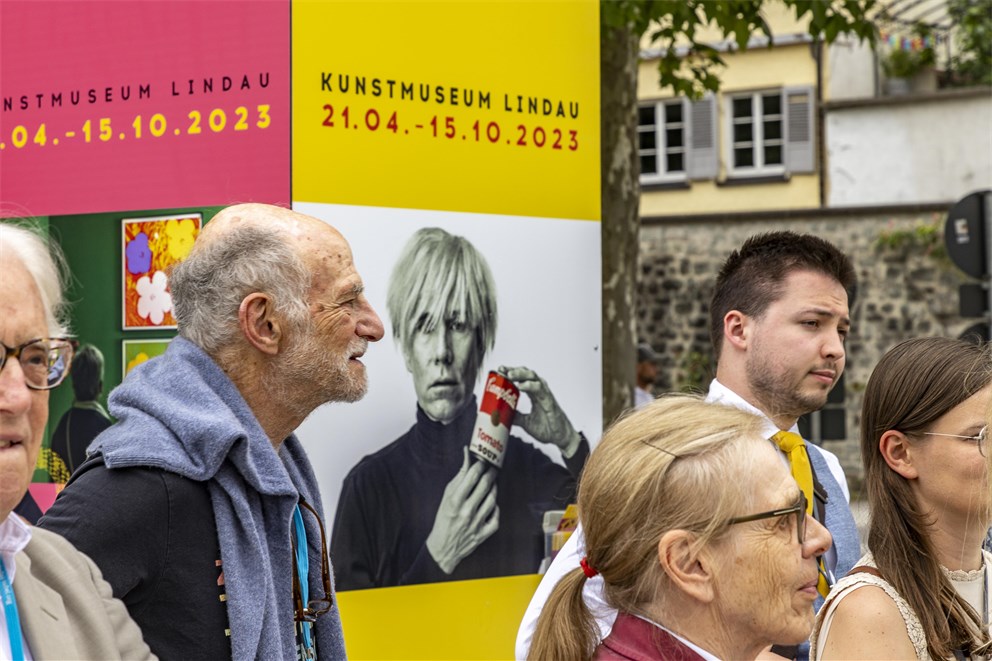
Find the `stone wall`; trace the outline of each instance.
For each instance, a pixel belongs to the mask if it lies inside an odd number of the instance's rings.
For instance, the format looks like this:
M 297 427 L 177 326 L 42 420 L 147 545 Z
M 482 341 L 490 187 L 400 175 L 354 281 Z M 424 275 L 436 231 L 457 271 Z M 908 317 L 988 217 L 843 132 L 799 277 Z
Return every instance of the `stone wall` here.
M 847 346 L 848 354 L 845 383 L 846 441 L 826 441 L 823 446 L 839 456 L 855 493 L 859 490 L 862 473 L 858 442 L 862 393 L 873 366 L 884 352 L 904 339 L 929 335 L 957 336 L 978 320 L 958 317 L 958 285 L 969 280 L 943 255 L 943 213 L 928 210 L 916 211 L 845 213 L 812 211 L 806 219 L 797 212 L 787 219 L 732 219 L 646 220 L 641 228 L 638 294 L 638 340 L 650 342 L 659 354 L 659 379 L 654 391 L 705 389 L 712 377 L 712 354 L 708 329 L 708 309 L 716 273 L 727 256 L 753 234 L 781 230 L 810 233 L 831 241 L 852 257 L 859 279 L 857 294 L 852 310 L 852 329 Z

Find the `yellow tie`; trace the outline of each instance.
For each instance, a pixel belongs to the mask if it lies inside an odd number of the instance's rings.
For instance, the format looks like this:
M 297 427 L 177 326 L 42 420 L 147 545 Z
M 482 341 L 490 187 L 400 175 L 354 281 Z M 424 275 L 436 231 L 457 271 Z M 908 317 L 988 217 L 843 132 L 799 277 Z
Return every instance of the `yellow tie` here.
M 787 456 L 789 460 L 792 475 L 806 498 L 807 514 L 812 515 L 814 502 L 812 469 L 809 459 L 805 442 L 800 435 L 787 431 L 779 431 L 771 438 Z M 829 591 L 825 576 L 822 556 L 818 561 L 820 572 L 817 587 L 819 594 L 825 598 Z

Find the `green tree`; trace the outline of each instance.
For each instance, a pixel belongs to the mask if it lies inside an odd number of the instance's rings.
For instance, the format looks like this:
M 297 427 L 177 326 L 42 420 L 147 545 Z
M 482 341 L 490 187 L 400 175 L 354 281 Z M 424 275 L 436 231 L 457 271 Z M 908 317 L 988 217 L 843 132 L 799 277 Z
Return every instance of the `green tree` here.
M 695 97 L 720 88 L 719 71 L 725 65 L 721 52 L 697 38 L 697 31 L 707 26 L 715 27 L 742 51 L 752 36 L 765 35 L 771 44 L 772 32 L 762 14 L 763 4 L 780 2 L 792 9 L 797 19 L 809 18 L 809 33 L 816 41 L 833 42 L 838 36 L 850 34 L 874 44 L 876 31 L 869 17 L 876 0 L 601 0 L 601 101 L 603 328 L 603 416 L 607 424 L 630 405 L 634 376 L 636 336 L 635 296 L 639 230 L 640 168 L 637 153 L 637 84 L 638 54 L 641 36 L 649 33 L 653 47 L 662 49 L 658 76 L 662 87 L 672 89 L 675 94 Z
M 992 0 L 948 0 L 947 6 L 948 12 L 957 28 L 956 35 L 956 54 L 952 59 L 951 68 L 954 73 L 953 83 L 963 85 L 992 85 Z

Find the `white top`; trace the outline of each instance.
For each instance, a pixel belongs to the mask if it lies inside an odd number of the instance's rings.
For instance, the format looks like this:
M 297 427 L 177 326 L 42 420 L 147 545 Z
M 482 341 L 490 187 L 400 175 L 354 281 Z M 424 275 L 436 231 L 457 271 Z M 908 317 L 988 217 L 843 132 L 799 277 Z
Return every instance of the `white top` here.
M 646 390 L 636 385 L 634 392 L 634 407 L 639 408 L 655 399 L 654 395 Z
M 540 613 L 554 587 L 563 576 L 579 566 L 579 562 L 586 554 L 581 523 L 563 547 L 558 552 L 539 585 L 526 610 L 518 632 L 515 647 L 516 659 L 523 661 L 527 655 Z M 583 590 L 583 599 L 595 618 L 602 639 L 609 635 L 617 615 L 616 611 L 607 604 L 603 595 L 603 578 L 598 575 L 586 581 Z M 779 431 L 778 427 L 759 410 L 715 379 L 710 384 L 706 401 L 735 407 L 754 413 L 763 419 L 764 425 L 761 433 L 769 438 Z M 850 498 L 845 475 L 837 457 L 828 451 L 818 448 L 824 457 L 831 472 L 839 483 L 848 502 Z M 831 547 L 824 559 L 826 567 L 831 570 L 836 566 L 836 551 Z M 799 433 L 797 424 L 787 431 Z M 788 461 L 783 453 L 783 461 Z
M 14 556 L 25 549 L 31 538 L 31 529 L 17 514 L 10 513 L 0 525 L 0 559 L 4 564 L 9 579 L 12 585 L 15 579 L 15 565 Z M 9 634 L 2 604 L 0 604 L 0 661 L 11 661 L 12 657 Z M 32 657 L 26 641 L 22 637 L 22 643 L 26 661 L 30 661 Z
M 810 657 L 816 661 L 822 658 L 822 647 L 820 642 L 827 639 L 837 605 L 847 596 L 863 586 L 874 586 L 880 588 L 893 600 L 904 620 L 908 637 L 919 661 L 933 661 L 928 652 L 926 637 L 920 620 L 909 604 L 890 583 L 882 578 L 863 572 L 858 572 L 841 579 L 834 587 L 817 617 L 811 638 Z M 983 551 L 984 561 L 983 568 L 970 572 L 942 569 L 960 596 L 979 613 L 987 617 L 992 608 L 992 601 L 986 591 L 992 567 L 992 555 Z M 857 564 L 877 568 L 872 556 L 870 552 L 859 560 Z

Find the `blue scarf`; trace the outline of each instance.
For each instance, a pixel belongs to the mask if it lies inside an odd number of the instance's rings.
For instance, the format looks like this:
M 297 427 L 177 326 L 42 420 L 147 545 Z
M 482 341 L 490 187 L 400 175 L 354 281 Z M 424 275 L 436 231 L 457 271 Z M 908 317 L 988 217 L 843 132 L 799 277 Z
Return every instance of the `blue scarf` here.
M 110 412 L 120 421 L 102 434 L 89 450 L 102 452 L 107 468 L 140 467 L 160 468 L 208 485 L 216 522 L 227 595 L 227 608 L 234 659 L 296 659 L 296 648 L 291 590 L 293 569 L 291 540 L 293 511 L 301 494 L 323 518 L 321 500 L 312 467 L 299 440 L 292 434 L 276 451 L 235 385 L 205 352 L 181 336 L 173 340 L 165 354 L 136 367 L 109 397 Z M 340 618 L 335 598 L 334 607 L 315 622 L 317 650 L 320 659 L 346 659 Z M 313 517 L 305 517 L 310 566 L 320 568 L 321 536 Z M 320 571 L 309 573 L 310 595 L 322 595 Z

